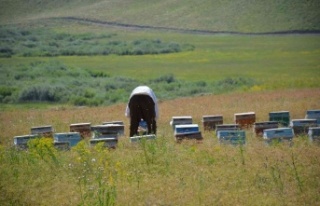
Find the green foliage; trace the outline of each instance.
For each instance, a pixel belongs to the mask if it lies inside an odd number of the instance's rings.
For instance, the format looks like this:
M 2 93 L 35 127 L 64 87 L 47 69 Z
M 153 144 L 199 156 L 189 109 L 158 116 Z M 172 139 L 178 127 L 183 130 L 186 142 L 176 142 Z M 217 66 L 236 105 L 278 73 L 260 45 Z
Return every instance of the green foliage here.
M 79 34 L 56 33 L 52 31 L 34 30 L 27 31 L 14 28 L 0 28 L 1 37 L 0 38 L 1 43 L 0 52 L 0 57 L 10 57 L 14 55 L 26 57 L 39 56 L 51 57 L 54 56 L 79 56 L 108 55 L 112 54 L 121 55 L 140 55 L 151 54 L 174 53 L 184 51 L 193 50 L 194 46 L 187 44 L 181 45 L 177 43 L 166 43 L 159 40 L 150 40 L 146 39 L 130 42 L 115 40 L 111 40 L 114 35 L 108 34 L 96 35 L 91 33 Z

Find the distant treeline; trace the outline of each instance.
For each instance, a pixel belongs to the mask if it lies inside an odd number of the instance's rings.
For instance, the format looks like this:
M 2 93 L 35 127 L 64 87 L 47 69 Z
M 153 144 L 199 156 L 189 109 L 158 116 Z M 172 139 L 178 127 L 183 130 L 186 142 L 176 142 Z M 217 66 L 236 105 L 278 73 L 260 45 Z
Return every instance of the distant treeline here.
M 58 33 L 51 30 L 38 29 L 28 30 L 2 27 L 0 30 L 0 57 L 10 57 L 14 55 L 26 57 L 35 56 L 43 56 L 47 57 L 54 56 L 72 56 L 79 55 L 77 56 L 108 55 L 112 54 L 119 55 L 133 55 L 156 54 L 173 53 L 177 52 L 193 50 L 194 46 L 187 44 L 181 44 L 174 42 L 164 42 L 158 39 L 141 39 L 130 41 L 117 40 L 117 34 L 99 34 L 99 35 L 91 33 L 81 34 L 76 34 Z
M 189 96 L 201 95 L 211 93 L 219 93 L 249 88 L 256 84 L 254 80 L 240 77 L 223 79 L 216 82 L 196 81 L 198 82 L 183 81 L 178 79 L 172 74 L 166 74 L 153 79 L 143 81 L 127 77 L 113 76 L 101 71 L 97 72 L 85 69 L 69 67 L 58 61 L 53 60 L 47 62 L 43 61 L 39 61 L 28 64 L 16 66 L 6 67 L 0 64 L 0 103 L 7 103 L 47 102 L 55 103 L 92 106 L 105 105 L 109 105 L 121 102 L 126 102 L 132 90 L 139 85 L 149 85 L 155 92 L 158 98 L 163 100 Z

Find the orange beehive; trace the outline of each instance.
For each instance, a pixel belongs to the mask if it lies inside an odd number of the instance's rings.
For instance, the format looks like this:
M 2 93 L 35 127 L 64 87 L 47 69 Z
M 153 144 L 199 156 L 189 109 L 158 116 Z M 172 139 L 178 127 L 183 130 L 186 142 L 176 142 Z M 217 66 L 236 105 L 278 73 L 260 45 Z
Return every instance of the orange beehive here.
M 255 122 L 256 120 L 256 116 L 254 112 L 248 112 L 246 113 L 238 113 L 234 114 L 234 119 L 236 124 L 239 124 L 241 128 L 248 128 L 252 126 Z

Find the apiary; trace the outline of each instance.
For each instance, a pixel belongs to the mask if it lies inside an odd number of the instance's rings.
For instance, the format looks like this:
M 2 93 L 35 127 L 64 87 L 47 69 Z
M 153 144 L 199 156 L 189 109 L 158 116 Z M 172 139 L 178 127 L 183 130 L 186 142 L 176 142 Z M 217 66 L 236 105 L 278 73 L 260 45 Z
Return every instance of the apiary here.
M 175 130 L 175 126 L 177 125 L 186 124 L 192 124 L 193 121 L 191 116 L 173 116 L 171 121 L 170 122 L 171 127 L 172 125 L 173 130 Z
M 32 135 L 27 135 L 15 136 L 14 139 L 14 144 L 16 148 L 21 149 L 27 149 L 27 144 L 29 140 L 37 138 L 41 138 L 38 135 L 34 134 Z
M 116 137 L 116 138 L 121 134 L 123 134 L 124 128 L 124 126 L 123 125 L 115 124 L 109 124 L 105 125 L 99 125 L 91 126 L 92 136 L 92 138 L 111 138 Z
M 82 139 L 80 133 L 78 132 L 69 132 L 65 133 L 54 133 L 54 142 L 69 142 L 69 146 L 72 147 L 79 143 Z
M 70 143 L 67 141 L 63 142 L 54 142 L 54 147 L 58 150 L 69 150 L 70 148 Z
M 40 136 L 43 137 L 53 137 L 53 127 L 50 125 L 46 125 L 48 126 L 42 126 L 32 127 L 31 130 L 31 134 L 35 134 Z
M 218 134 L 218 131 L 225 130 L 240 130 L 240 126 L 237 124 L 223 124 L 221 125 L 216 125 L 216 134 Z
M 223 124 L 223 116 L 221 115 L 205 115 L 202 117 L 202 121 L 204 130 L 209 130 L 207 131 L 215 130 L 216 126 L 216 125 L 220 125 Z
M 70 124 L 70 132 L 79 132 L 81 136 L 81 137 L 85 138 L 86 137 L 90 137 L 91 135 L 91 123 L 73 123 L 75 124 Z
M 308 135 L 311 142 L 314 142 L 320 144 L 320 127 L 309 127 Z
M 316 119 L 317 121 L 317 123 L 320 127 L 320 110 L 308 110 L 306 113 L 306 114 L 305 118 L 308 119 Z
M 96 139 L 91 139 L 89 140 L 90 144 L 90 146 L 94 146 L 98 144 L 99 143 L 103 143 L 103 146 L 109 148 L 116 148 L 116 147 L 118 143 L 118 138 L 94 138 Z
M 290 141 L 292 140 L 294 136 L 294 132 L 292 128 L 286 127 L 284 128 L 266 129 L 264 130 L 263 135 L 263 139 L 264 139 L 266 143 L 278 142 L 282 142 L 283 140 Z
M 237 145 L 242 145 L 246 143 L 246 135 L 244 130 L 219 130 L 217 134 L 217 138 L 218 138 L 220 143 L 226 144 Z
M 154 140 L 156 139 L 156 135 L 152 134 L 148 135 L 143 135 L 130 137 L 130 142 L 139 142 L 143 140 Z
M 317 125 L 317 120 L 315 119 L 292 119 L 290 123 L 290 127 L 293 128 L 295 135 L 306 134 L 308 133 L 309 129 L 309 127 L 316 127 Z
M 269 129 L 278 128 L 278 122 L 274 121 L 265 121 L 263 122 L 255 122 L 253 128 L 254 131 L 257 136 L 262 136 L 265 129 Z
M 256 116 L 254 112 L 249 112 L 245 113 L 238 113 L 234 114 L 234 120 L 237 125 L 238 123 L 240 127 L 243 128 L 248 128 L 252 126 L 255 122 L 256 120 Z
M 269 121 L 277 121 L 281 126 L 285 127 L 289 126 L 290 120 L 290 115 L 289 111 L 273 111 L 275 112 L 270 112 L 269 115 Z

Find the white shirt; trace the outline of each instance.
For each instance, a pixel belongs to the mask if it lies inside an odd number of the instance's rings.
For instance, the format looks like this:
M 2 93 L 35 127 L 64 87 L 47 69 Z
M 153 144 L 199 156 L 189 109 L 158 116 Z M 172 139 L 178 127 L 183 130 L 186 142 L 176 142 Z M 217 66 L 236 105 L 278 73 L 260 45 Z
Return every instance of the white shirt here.
M 157 119 L 159 115 L 158 110 L 157 98 L 156 97 L 152 89 L 147 86 L 137 86 L 132 92 L 129 99 L 131 99 L 132 96 L 139 94 L 146 95 L 150 96 L 155 104 L 155 118 Z M 128 105 L 127 105 L 126 109 L 125 114 L 126 117 L 130 117 L 130 109 Z

